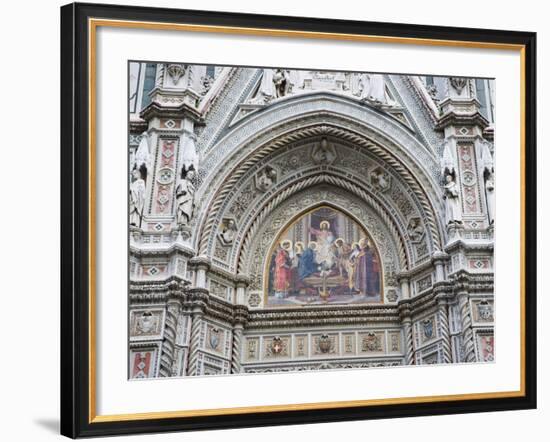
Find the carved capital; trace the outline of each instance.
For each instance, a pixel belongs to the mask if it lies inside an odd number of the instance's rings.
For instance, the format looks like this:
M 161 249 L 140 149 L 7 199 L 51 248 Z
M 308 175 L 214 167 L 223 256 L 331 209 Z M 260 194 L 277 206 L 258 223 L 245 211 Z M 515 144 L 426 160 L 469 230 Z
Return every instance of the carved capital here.
M 409 282 L 411 278 L 411 273 L 407 271 L 402 271 L 397 274 L 396 273 L 396 278 L 399 283 L 405 282 Z
M 243 287 L 245 288 L 250 284 L 251 280 L 249 276 L 244 274 L 239 274 L 235 277 L 235 281 L 236 287 Z
M 211 265 L 211 261 L 209 257 L 203 255 L 199 255 L 190 259 L 188 263 L 191 268 L 198 269 L 202 269 L 206 270 L 210 269 Z
M 450 257 L 447 253 L 440 251 L 435 251 L 433 254 L 431 259 L 433 264 L 435 265 L 439 264 L 443 264 L 450 259 Z

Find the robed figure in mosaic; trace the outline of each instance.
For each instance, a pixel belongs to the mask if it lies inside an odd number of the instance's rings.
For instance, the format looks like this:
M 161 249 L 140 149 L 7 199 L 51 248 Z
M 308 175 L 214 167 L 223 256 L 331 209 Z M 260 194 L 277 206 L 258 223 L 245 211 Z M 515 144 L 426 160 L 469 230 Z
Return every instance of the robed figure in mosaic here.
M 354 287 L 361 295 L 372 296 L 376 296 L 379 292 L 380 288 L 379 271 L 379 266 L 378 259 L 369 244 L 368 240 L 362 239 L 359 244 L 360 251 L 357 256 L 357 262 L 355 274 L 355 282 Z

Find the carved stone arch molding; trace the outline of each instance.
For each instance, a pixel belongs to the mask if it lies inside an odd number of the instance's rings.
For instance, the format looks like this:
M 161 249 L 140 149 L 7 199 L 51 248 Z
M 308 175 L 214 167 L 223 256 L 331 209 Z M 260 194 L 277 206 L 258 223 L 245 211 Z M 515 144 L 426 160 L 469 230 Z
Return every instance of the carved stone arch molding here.
M 384 220 L 374 212 L 364 199 L 344 189 L 326 183 L 318 185 L 311 189 L 305 189 L 294 194 L 283 202 L 276 206 L 265 221 L 258 224 L 254 234 L 249 236 L 248 251 L 239 261 L 240 272 L 248 275 L 250 279 L 249 293 L 263 294 L 265 278 L 264 274 L 266 263 L 270 256 L 269 252 L 277 238 L 289 225 L 294 220 L 318 207 L 327 206 L 343 213 L 355 221 L 370 234 L 381 255 L 382 263 L 382 273 L 384 277 L 384 292 L 396 289 L 394 276 L 400 267 L 399 246 Z M 261 300 L 265 297 L 260 295 Z
M 406 269 L 410 267 L 410 257 L 406 249 L 406 244 L 403 237 L 393 219 L 379 204 L 377 200 L 362 187 L 349 180 L 327 172 L 316 172 L 291 182 L 284 189 L 275 191 L 272 198 L 268 199 L 265 204 L 258 209 L 248 223 L 242 227 L 242 235 L 238 236 L 240 240 L 236 242 L 232 250 L 232 260 L 236 264 L 232 267 L 242 274 L 246 274 L 249 257 L 253 243 L 260 233 L 263 224 L 273 216 L 279 206 L 285 204 L 295 194 L 299 193 L 318 192 L 319 188 L 335 190 L 332 194 L 341 196 L 345 194 L 351 204 L 353 198 L 353 207 L 357 206 L 357 201 L 361 201 L 361 207 L 370 211 L 383 225 L 388 237 L 393 241 L 391 249 L 386 249 L 392 253 L 392 262 L 395 262 L 397 270 Z M 323 202 L 331 205 L 330 199 Z M 349 207 L 343 211 L 350 213 Z M 320 204 L 324 201 L 317 201 L 316 204 Z M 357 215 L 352 213 L 353 218 Z
M 201 206 L 208 208 L 203 211 L 203 217 L 199 220 L 200 232 L 195 241 L 201 255 L 211 255 L 219 222 L 220 213 L 224 212 L 229 200 L 236 190 L 236 186 L 245 174 L 251 170 L 260 168 L 267 163 L 269 156 L 291 144 L 305 140 L 330 136 L 363 149 L 378 158 L 400 177 L 415 198 L 421 211 L 420 215 L 426 225 L 432 251 L 440 250 L 443 236 L 442 227 L 439 223 L 436 213 L 441 211 L 441 203 L 438 192 L 430 179 L 418 169 L 413 170 L 403 162 L 402 158 L 396 154 L 395 148 L 382 146 L 373 142 L 363 134 L 335 124 L 335 118 L 326 116 L 320 122 L 302 127 L 296 127 L 269 142 L 259 146 L 242 148 L 246 153 L 241 154 L 235 153 L 236 157 L 228 158 L 225 163 L 225 170 L 221 169 L 218 177 L 208 193 L 202 188 L 202 195 Z M 427 182 L 428 190 L 424 187 Z
M 221 244 L 214 235 L 209 242 L 214 249 L 214 261 L 223 261 L 220 265 L 225 269 L 233 272 L 237 269 L 243 271 L 236 261 L 242 262 L 242 255 L 247 253 L 250 238 L 275 207 L 294 193 L 324 183 L 340 188 L 360 197 L 368 203 L 372 210 L 384 220 L 399 246 L 400 270 L 408 270 L 416 263 L 430 258 L 429 254 L 434 248 L 429 234 L 425 236 L 423 223 L 419 222 L 414 233 L 414 241 L 410 236 L 408 227 L 412 219 L 418 222 L 423 215 L 418 201 L 406 192 L 406 183 L 401 182 L 400 177 L 373 156 L 353 145 L 346 145 L 335 139 L 325 139 L 327 144 L 333 147 L 335 156 L 330 164 L 318 165 L 313 157 L 324 138 L 312 138 L 293 143 L 280 149 L 248 170 L 234 186 L 234 190 L 219 210 L 218 223 L 225 219 L 232 219 L 236 228 L 233 244 Z M 269 172 L 271 179 L 263 181 L 259 188 L 257 177 L 265 177 L 265 172 Z M 384 175 L 382 184 L 373 178 Z M 208 249 L 208 254 L 212 255 L 212 249 Z

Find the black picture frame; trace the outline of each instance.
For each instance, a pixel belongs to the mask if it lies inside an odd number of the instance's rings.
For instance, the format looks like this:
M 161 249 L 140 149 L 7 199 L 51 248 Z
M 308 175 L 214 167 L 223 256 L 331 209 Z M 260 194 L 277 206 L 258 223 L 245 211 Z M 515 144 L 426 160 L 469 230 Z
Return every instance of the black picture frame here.
M 448 414 L 536 408 L 536 199 L 536 33 L 526 32 L 338 20 L 141 7 L 74 3 L 61 7 L 61 434 L 72 438 L 110 435 L 292 424 Z M 264 412 L 215 416 L 154 418 L 134 420 L 94 421 L 91 413 L 90 382 L 90 257 L 93 253 L 88 234 L 91 222 L 89 208 L 90 193 L 88 140 L 90 135 L 88 123 L 89 119 L 89 34 L 88 19 L 92 18 L 236 27 L 396 37 L 406 39 L 420 39 L 517 45 L 522 46 L 524 53 L 524 226 L 524 269 L 522 285 L 525 293 L 524 342 L 524 396 L 430 402 L 423 402 L 307 410 Z

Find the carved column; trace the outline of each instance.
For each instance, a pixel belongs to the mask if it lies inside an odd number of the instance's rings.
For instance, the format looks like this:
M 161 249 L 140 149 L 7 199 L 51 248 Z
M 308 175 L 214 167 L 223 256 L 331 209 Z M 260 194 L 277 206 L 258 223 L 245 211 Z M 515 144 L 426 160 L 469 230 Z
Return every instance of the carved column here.
M 178 317 L 181 310 L 181 302 L 183 293 L 183 289 L 178 283 L 173 281 L 169 286 L 168 295 L 168 299 L 166 305 L 166 316 L 164 332 L 164 337 L 161 348 L 160 373 L 160 377 L 168 377 L 172 376 L 172 368 L 174 361 L 174 351 L 176 343 Z
M 406 272 L 401 272 L 397 277 L 399 283 L 401 288 L 401 299 L 399 303 L 399 311 L 401 322 L 403 326 L 405 349 L 405 361 L 406 365 L 410 365 L 415 364 L 415 351 L 412 327 L 411 313 L 410 308 L 410 291 L 409 274 Z
M 236 282 L 236 291 L 234 316 L 234 320 L 232 338 L 231 369 L 231 373 L 240 373 L 242 369 L 241 360 L 242 339 L 244 327 L 248 314 L 248 309 L 245 305 L 246 289 L 249 283 L 249 278 L 244 275 L 238 275 Z
M 241 359 L 242 339 L 244 327 L 245 326 L 248 314 L 248 310 L 246 306 L 236 305 L 234 313 L 234 321 L 232 339 L 231 368 L 231 373 L 240 373 L 242 370 Z
M 452 357 L 451 342 L 449 322 L 449 315 L 448 302 L 451 295 L 451 288 L 450 284 L 443 282 L 436 282 L 433 289 L 438 307 L 437 312 L 441 338 L 441 343 L 443 350 L 443 363 L 453 363 Z
M 203 323 L 203 319 L 208 300 L 208 292 L 205 288 L 193 288 L 188 291 L 190 307 L 192 316 L 191 321 L 191 332 L 188 357 L 187 371 L 190 376 L 199 374 L 198 369 L 198 359 L 200 351 L 200 346 L 201 330 Z
M 403 325 L 404 336 L 405 346 L 405 365 L 412 365 L 416 364 L 415 355 L 415 348 L 413 336 L 411 315 L 410 304 L 410 300 L 402 300 L 399 304 L 399 311 L 401 322 Z
M 474 337 L 472 327 L 472 322 L 470 309 L 468 283 L 466 275 L 462 274 L 457 277 L 457 282 L 455 289 L 457 296 L 461 318 L 462 332 L 461 330 L 462 340 L 462 362 L 475 362 L 476 360 L 474 342 Z

